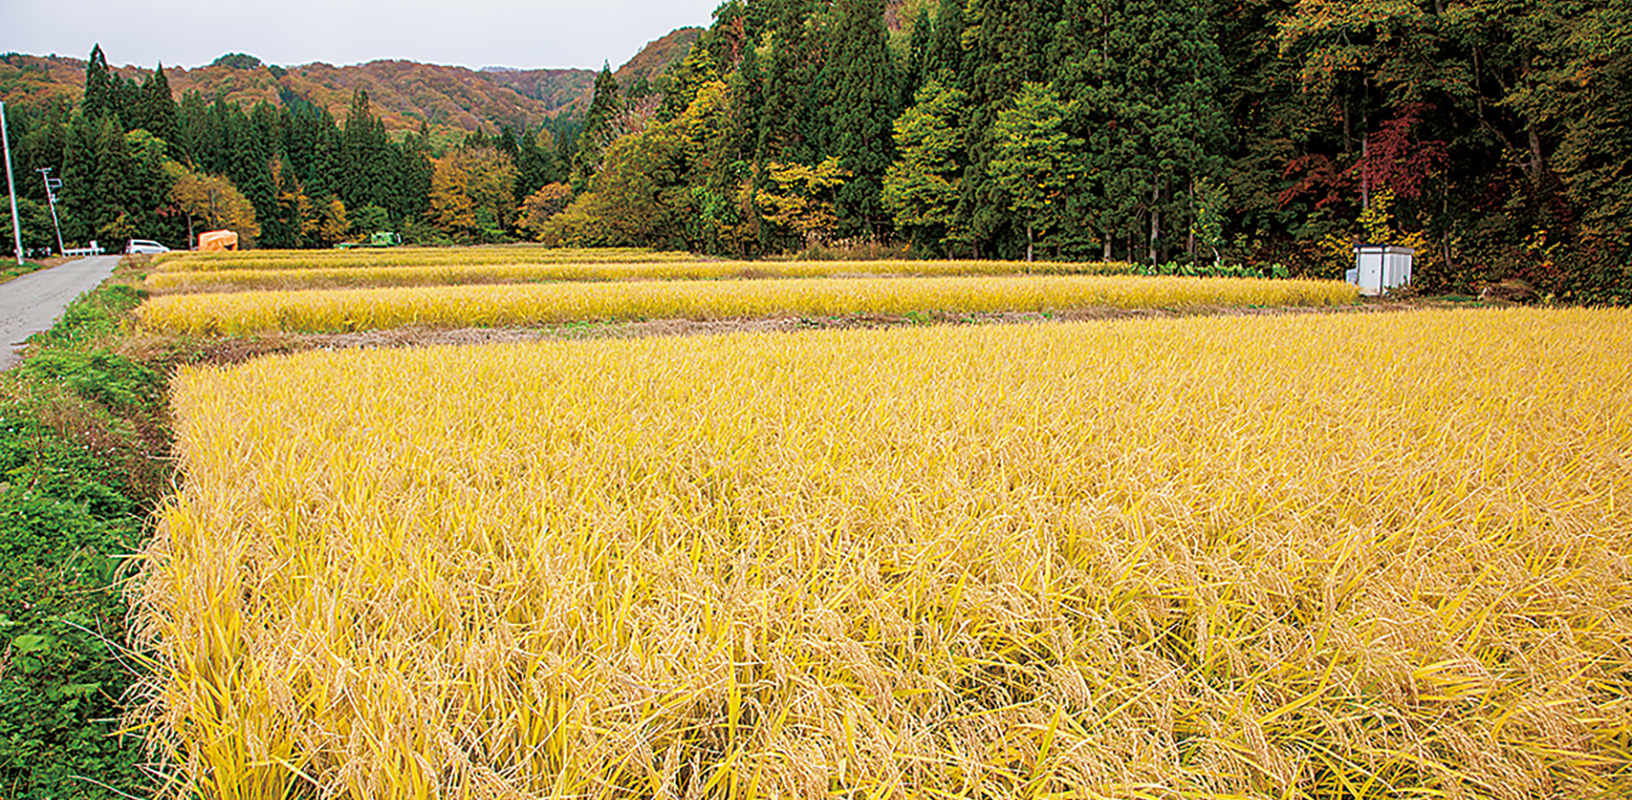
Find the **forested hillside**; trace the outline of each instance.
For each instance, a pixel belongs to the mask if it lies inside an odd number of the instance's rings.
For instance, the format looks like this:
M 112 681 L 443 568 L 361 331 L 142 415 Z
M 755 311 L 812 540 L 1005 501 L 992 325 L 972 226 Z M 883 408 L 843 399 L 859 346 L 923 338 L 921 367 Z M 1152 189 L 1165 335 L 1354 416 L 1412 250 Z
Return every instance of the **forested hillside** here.
M 580 114 L 588 104 L 596 73 L 586 70 L 521 70 L 497 68 L 483 70 L 491 81 L 516 89 L 522 95 L 544 102 L 551 112 L 562 109 Z M 638 87 L 655 81 L 673 65 L 682 60 L 704 32 L 699 28 L 682 28 L 650 42 L 628 62 L 613 72 L 614 76 L 622 87 Z
M 454 131 L 459 135 L 506 125 L 518 128 L 534 126 L 564 111 L 583 111 L 596 73 L 585 69 L 470 69 L 389 59 L 346 67 L 319 63 L 288 67 L 262 63 L 260 59 L 244 54 L 227 54 L 209 65 L 193 69 L 165 67 L 166 80 L 177 99 L 195 90 L 208 100 L 220 98 L 249 107 L 264 101 L 278 107 L 297 101 L 311 103 L 338 117 L 344 115 L 356 90 L 368 91 L 373 109 L 390 132 L 417 131 L 423 122 L 439 135 Z M 0 98 L 11 104 L 34 106 L 53 100 L 77 103 L 83 94 L 87 60 L 57 56 L 35 56 L 12 53 L 0 56 Z M 685 54 L 703 31 L 685 27 L 654 40 L 614 74 L 625 84 L 654 79 Z M 137 67 L 110 67 L 111 73 L 128 82 L 142 83 L 150 72 Z
M 920 6 L 905 42 L 885 26 L 883 0 L 743 0 L 722 6 L 716 23 L 678 74 L 653 124 L 608 145 L 572 206 L 549 227 L 548 236 L 569 242 L 683 245 L 722 252 L 766 252 L 846 239 L 900 238 L 925 253 L 993 256 L 1048 255 L 1156 260 L 1286 261 L 1305 273 L 1336 275 L 1358 240 L 1416 245 L 1420 275 L 1431 288 L 1461 288 L 1515 276 L 1562 296 L 1625 299 L 1632 144 L 1632 9 L 1623 3 L 1408 2 L 1251 0 L 1239 3 L 947 0 Z
M 502 127 L 491 136 L 476 131 L 452 147 L 435 150 L 426 125 L 402 137 L 393 136 L 371 106 L 369 93 L 358 89 L 341 119 L 315 104 L 287 96 L 281 108 L 263 100 L 251 106 L 190 92 L 176 102 L 163 72 L 156 71 L 139 85 L 125 82 L 108 70 L 98 50 L 88 63 L 83 96 L 77 106 L 55 101 L 38 108 L 20 107 L 9 114 L 16 171 L 28 177 L 17 185 L 25 246 L 46 247 L 55 241 L 44 187 L 33 170 L 47 167 L 64 182 L 56 202 L 64 237 L 71 243 L 95 240 L 112 247 L 130 238 L 155 238 L 175 246 L 186 246 L 198 231 L 226 227 L 265 247 L 324 247 L 359 233 L 396 227 L 412 238 L 435 241 L 441 234 L 427 222 L 434 179 L 460 170 L 456 190 L 481 198 L 484 227 L 471 234 L 501 237 L 513 212 L 515 190 L 531 190 L 566 175 L 558 148 L 569 146 L 575 123 L 563 117 L 526 130 Z M 503 199 L 492 193 L 502 184 Z M 463 170 L 479 173 L 475 182 Z
M 908 244 L 917 255 L 1281 263 L 1302 275 L 1338 275 L 1357 241 L 1416 246 L 1419 284 L 1431 290 L 1464 290 L 1515 278 L 1564 300 L 1625 302 L 1632 199 L 1632 6 L 1618 0 L 1512 3 L 1505 0 L 1256 0 L 1175 4 L 1144 0 L 834 0 L 731 0 L 681 63 L 655 77 L 596 76 L 590 103 L 542 126 L 520 117 L 452 144 L 416 134 L 396 142 L 385 136 L 374 89 L 347 95 L 348 114 L 334 113 L 336 101 L 237 104 L 184 96 L 171 129 L 162 102 L 102 101 L 89 88 L 78 107 L 41 104 L 24 119 L 27 164 L 86 174 L 94 142 L 125 157 L 227 179 L 252 205 L 265 245 L 310 246 L 388 223 L 423 240 L 484 241 L 524 238 L 569 244 L 658 246 L 746 256 L 870 242 Z M 104 208 L 71 207 L 79 235 L 120 233 L 202 219 L 162 180 Z M 526 73 L 491 73 L 523 95 Z M 159 97 L 152 77 L 123 95 Z

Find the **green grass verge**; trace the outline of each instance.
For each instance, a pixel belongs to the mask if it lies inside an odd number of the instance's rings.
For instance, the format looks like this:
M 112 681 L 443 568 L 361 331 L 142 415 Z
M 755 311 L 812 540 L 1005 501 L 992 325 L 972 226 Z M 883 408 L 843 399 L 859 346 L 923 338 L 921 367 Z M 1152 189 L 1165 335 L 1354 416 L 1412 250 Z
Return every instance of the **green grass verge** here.
M 35 338 L 36 346 L 24 364 L 0 377 L 0 797 L 28 800 L 117 797 L 117 792 L 145 797 L 150 782 L 139 768 L 145 756 L 138 737 L 119 735 L 124 694 L 137 675 L 123 653 L 127 610 L 122 595 L 126 556 L 138 549 L 146 533 L 147 512 L 167 481 L 163 456 L 168 441 L 164 379 L 159 373 L 107 349 L 121 319 L 142 300 L 138 290 L 112 283 L 74 302 L 52 330 Z
M 46 268 L 46 265 L 26 260 L 20 265 L 12 258 L 0 259 L 0 283 Z

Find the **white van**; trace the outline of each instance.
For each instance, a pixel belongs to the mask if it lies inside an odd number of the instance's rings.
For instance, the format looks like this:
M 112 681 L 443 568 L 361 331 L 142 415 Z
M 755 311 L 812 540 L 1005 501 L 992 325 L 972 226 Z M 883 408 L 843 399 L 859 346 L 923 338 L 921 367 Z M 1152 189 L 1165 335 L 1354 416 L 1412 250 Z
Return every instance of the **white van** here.
M 137 240 L 133 239 L 127 244 L 126 254 L 157 254 L 170 252 L 170 249 L 154 241 L 148 240 Z

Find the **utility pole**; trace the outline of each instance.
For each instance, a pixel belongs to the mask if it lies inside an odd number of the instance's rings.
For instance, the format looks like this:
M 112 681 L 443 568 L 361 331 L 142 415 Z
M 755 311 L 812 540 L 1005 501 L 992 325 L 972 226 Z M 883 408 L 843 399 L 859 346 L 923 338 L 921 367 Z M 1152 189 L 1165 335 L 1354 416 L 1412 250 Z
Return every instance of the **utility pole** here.
M 49 175 L 53 168 L 45 167 L 35 170 L 42 174 L 59 246 L 58 255 L 65 255 L 66 251 L 60 229 L 60 224 L 54 204 L 55 200 L 54 191 L 62 186 L 62 181 L 58 179 L 53 179 Z
M 4 102 L 0 102 L 0 146 L 3 146 L 6 168 L 9 195 L 11 206 L 11 215 L 14 238 L 16 262 L 18 266 L 22 266 L 24 262 L 23 249 L 20 233 L 20 222 L 16 198 L 14 181 L 9 146 L 9 138 L 4 110 Z

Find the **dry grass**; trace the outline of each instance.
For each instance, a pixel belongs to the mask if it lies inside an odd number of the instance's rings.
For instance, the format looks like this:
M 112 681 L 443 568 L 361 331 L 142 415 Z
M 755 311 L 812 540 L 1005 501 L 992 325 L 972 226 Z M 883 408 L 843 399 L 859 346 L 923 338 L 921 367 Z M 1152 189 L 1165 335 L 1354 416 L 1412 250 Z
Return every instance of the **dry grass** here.
M 139 623 L 160 667 L 151 688 L 154 735 L 178 747 L 189 791 L 205 798 L 842 797 L 1310 797 L 1620 798 L 1632 791 L 1632 313 L 1510 310 L 909 329 L 303 354 L 181 374 L 173 386 L 185 490 L 166 508 L 140 582 Z
M 853 278 L 789 281 L 765 280 L 669 281 L 373 289 L 174 295 L 150 298 L 137 313 L 140 325 L 151 331 L 179 334 L 242 334 L 272 331 L 327 332 L 385 329 L 414 325 L 438 327 L 484 327 L 650 319 L 705 320 L 795 315 L 974 313 L 1061 310 L 1100 306 L 1127 308 L 1177 308 L 1207 306 L 1322 306 L 1356 302 L 1356 288 L 1343 283 L 1314 281 L 1079 276 L 1021 276 L 1015 277 Z
M 672 260 L 653 262 L 588 261 L 584 262 L 442 264 L 431 266 L 314 266 L 295 268 L 155 272 L 147 276 L 143 287 L 156 294 L 239 291 L 486 284 L 560 281 L 670 280 L 707 280 L 741 278 L 800 278 L 850 276 L 982 276 L 1033 274 L 1046 275 L 1118 275 L 1132 273 L 1131 264 L 1115 262 L 1034 263 L 990 261 L 882 261 L 874 262 L 784 261 L 747 262 L 735 261 Z

